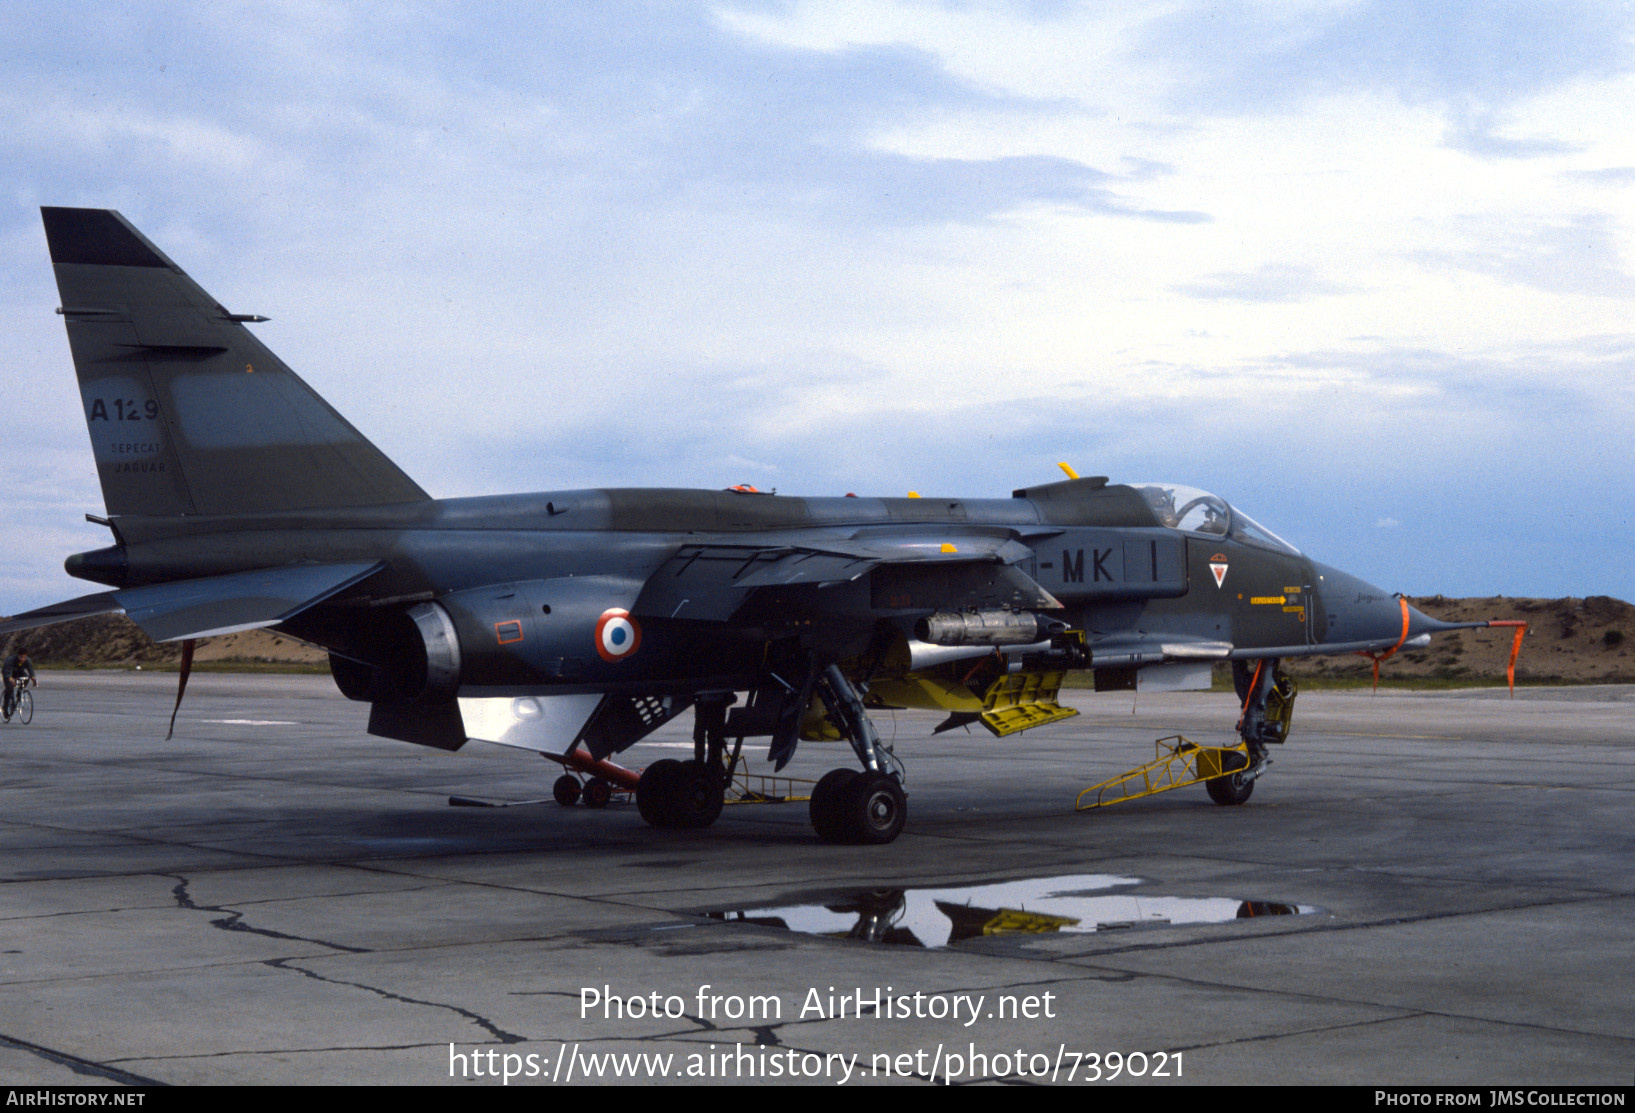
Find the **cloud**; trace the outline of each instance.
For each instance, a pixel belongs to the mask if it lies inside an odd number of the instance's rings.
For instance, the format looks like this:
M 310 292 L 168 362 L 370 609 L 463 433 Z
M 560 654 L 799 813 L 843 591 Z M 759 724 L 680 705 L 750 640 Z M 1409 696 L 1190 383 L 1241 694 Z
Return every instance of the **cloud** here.
M 1577 149 L 1572 143 L 1548 138 L 1516 138 L 1497 134 L 1504 125 L 1491 109 L 1466 109 L 1454 111 L 1444 138 L 1447 145 L 1477 156 L 1492 158 L 1532 158 L 1570 153 Z
M 1349 293 L 1349 287 L 1321 279 L 1311 267 L 1268 263 L 1252 272 L 1223 272 L 1210 275 L 1197 282 L 1174 285 L 1171 289 L 1186 296 L 1206 300 L 1221 300 L 1266 303 L 1289 303 L 1303 301 L 1322 296 Z
M 978 221 L 1029 204 L 1046 203 L 1163 219 L 1188 219 L 1190 214 L 1146 211 L 1109 191 L 1109 174 L 1064 157 L 915 158 L 875 148 L 870 136 L 906 111 L 971 111 L 1015 104 L 1017 99 L 956 79 L 923 52 L 900 46 L 856 48 L 828 54 L 789 50 L 738 35 L 698 9 L 638 3 L 584 9 L 428 6 L 411 18 L 388 11 L 272 9 L 246 21 L 208 7 L 81 20 L 70 37 L 54 21 L 11 15 L 3 108 L 11 122 L 0 142 L 12 178 L 73 180 L 75 199 L 118 192 L 134 175 L 195 174 L 188 201 L 221 219 L 247 195 L 272 190 L 284 202 L 336 192 L 361 196 L 410 177 L 483 196 L 527 188 L 541 198 L 643 208 L 738 207 L 872 225 Z M 64 83 L 43 59 L 79 68 L 79 79 Z
M 1562 221 L 1535 220 L 1490 226 L 1490 221 L 1465 220 L 1468 237 L 1484 241 L 1482 246 L 1460 251 L 1417 252 L 1410 256 L 1427 266 L 1440 269 L 1450 266 L 1552 293 L 1624 298 L 1635 296 L 1635 278 L 1624 267 L 1617 244 L 1621 231 L 1608 214 L 1584 213 Z
M 1616 186 L 1635 181 L 1635 167 L 1627 166 L 1620 166 L 1568 172 L 1568 176 L 1575 179 L 1592 183 Z
M 1465 3 L 1458 0 L 1361 0 L 1352 3 L 1275 5 L 1230 0 L 1226 3 L 1188 4 L 1149 25 L 1140 46 L 1175 64 L 1175 104 L 1188 110 L 1247 111 L 1288 106 L 1306 97 L 1361 90 L 1387 91 L 1410 103 L 1438 103 L 1461 108 L 1495 108 L 1584 77 L 1602 77 L 1629 70 L 1631 13 L 1623 6 L 1580 0 L 1544 5 L 1518 0 Z

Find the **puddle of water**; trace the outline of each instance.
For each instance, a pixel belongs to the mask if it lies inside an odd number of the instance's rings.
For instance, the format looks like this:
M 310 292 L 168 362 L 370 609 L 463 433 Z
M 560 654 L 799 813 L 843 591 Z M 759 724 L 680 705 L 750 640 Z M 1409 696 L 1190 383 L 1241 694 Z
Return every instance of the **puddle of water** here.
M 853 938 L 869 942 L 940 948 L 970 939 L 1001 935 L 1098 932 L 1164 925 L 1218 923 L 1263 916 L 1304 914 L 1317 911 L 1317 907 L 1225 898 L 1174 897 L 1129 891 L 1143 883 L 1139 878 L 1091 873 L 948 888 L 863 890 L 818 903 L 708 912 L 712 918 L 771 926 L 804 933 Z

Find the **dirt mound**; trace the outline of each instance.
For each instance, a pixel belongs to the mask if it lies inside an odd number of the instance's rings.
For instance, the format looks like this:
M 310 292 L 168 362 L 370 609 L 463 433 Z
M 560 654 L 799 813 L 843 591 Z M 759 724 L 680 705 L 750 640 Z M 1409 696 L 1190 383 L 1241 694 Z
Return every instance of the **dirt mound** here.
M 181 643 L 156 643 L 123 614 L 102 615 L 0 637 L 0 656 L 9 656 L 18 645 L 26 645 L 38 667 L 126 668 L 161 668 L 180 664 Z M 196 663 L 252 666 L 320 666 L 327 662 L 327 654 L 271 631 L 257 630 L 200 640 L 194 655 Z

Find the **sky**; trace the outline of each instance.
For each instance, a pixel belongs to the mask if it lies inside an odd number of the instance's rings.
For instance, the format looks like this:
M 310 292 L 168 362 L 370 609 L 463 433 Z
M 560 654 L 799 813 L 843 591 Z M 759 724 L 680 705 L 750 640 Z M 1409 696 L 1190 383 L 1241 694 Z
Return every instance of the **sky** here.
M 1057 462 L 1120 482 L 1176 482 L 1215 492 L 1318 559 L 1408 594 L 1635 597 L 1635 323 L 1635 16 L 1625 3 L 1178 0 L 1171 3 L 474 3 L 0 3 L 0 475 L 0 612 L 15 612 L 94 590 L 61 571 L 64 556 L 110 542 L 84 515 L 103 511 L 38 212 L 41 204 L 117 208 L 232 312 L 266 315 L 256 334 L 436 498 L 602 486 L 759 487 L 790 494 L 998 496 L 1060 478 Z

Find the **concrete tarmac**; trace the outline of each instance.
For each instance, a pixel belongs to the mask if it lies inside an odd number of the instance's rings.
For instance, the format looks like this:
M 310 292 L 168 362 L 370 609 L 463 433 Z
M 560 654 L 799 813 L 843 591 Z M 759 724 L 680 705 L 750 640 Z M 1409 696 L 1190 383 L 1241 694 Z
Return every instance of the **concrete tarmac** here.
M 550 1086 L 566 1082 L 956 1083 L 973 1079 L 1084 1084 L 1352 1083 L 1629 1086 L 1635 1080 L 1635 687 L 1299 697 L 1292 739 L 1244 807 L 1215 807 L 1200 786 L 1076 814 L 1078 790 L 1147 760 L 1156 737 L 1230 741 L 1237 706 L 1229 694 L 1069 695 L 1081 717 L 1002 741 L 980 731 L 928 737 L 938 715 L 881 712 L 910 774 L 907 832 L 886 848 L 831 847 L 816 841 L 803 804 L 730 807 L 711 830 L 650 830 L 625 800 L 608 807 L 450 808 L 450 794 L 518 801 L 548 795 L 556 768 L 528 753 L 473 743 L 455 755 L 368 737 L 365 707 L 343 700 L 326 677 L 200 675 L 190 685 L 173 741 L 163 741 L 175 676 L 136 673 L 43 673 L 33 724 L 0 726 L 0 1081 L 8 1084 L 403 1083 Z M 888 945 L 746 921 L 774 919 L 841 933 L 872 908 L 878 927 L 940 945 L 955 921 L 980 923 L 1005 908 L 1060 914 L 1060 892 L 1112 889 L 1124 903 L 1045 922 L 1062 930 L 978 935 L 940 946 Z M 690 716 L 619 760 L 638 766 L 682 755 Z M 788 773 L 815 779 L 850 751 L 804 743 Z M 1216 898 L 1224 922 L 1187 923 L 1181 898 Z

